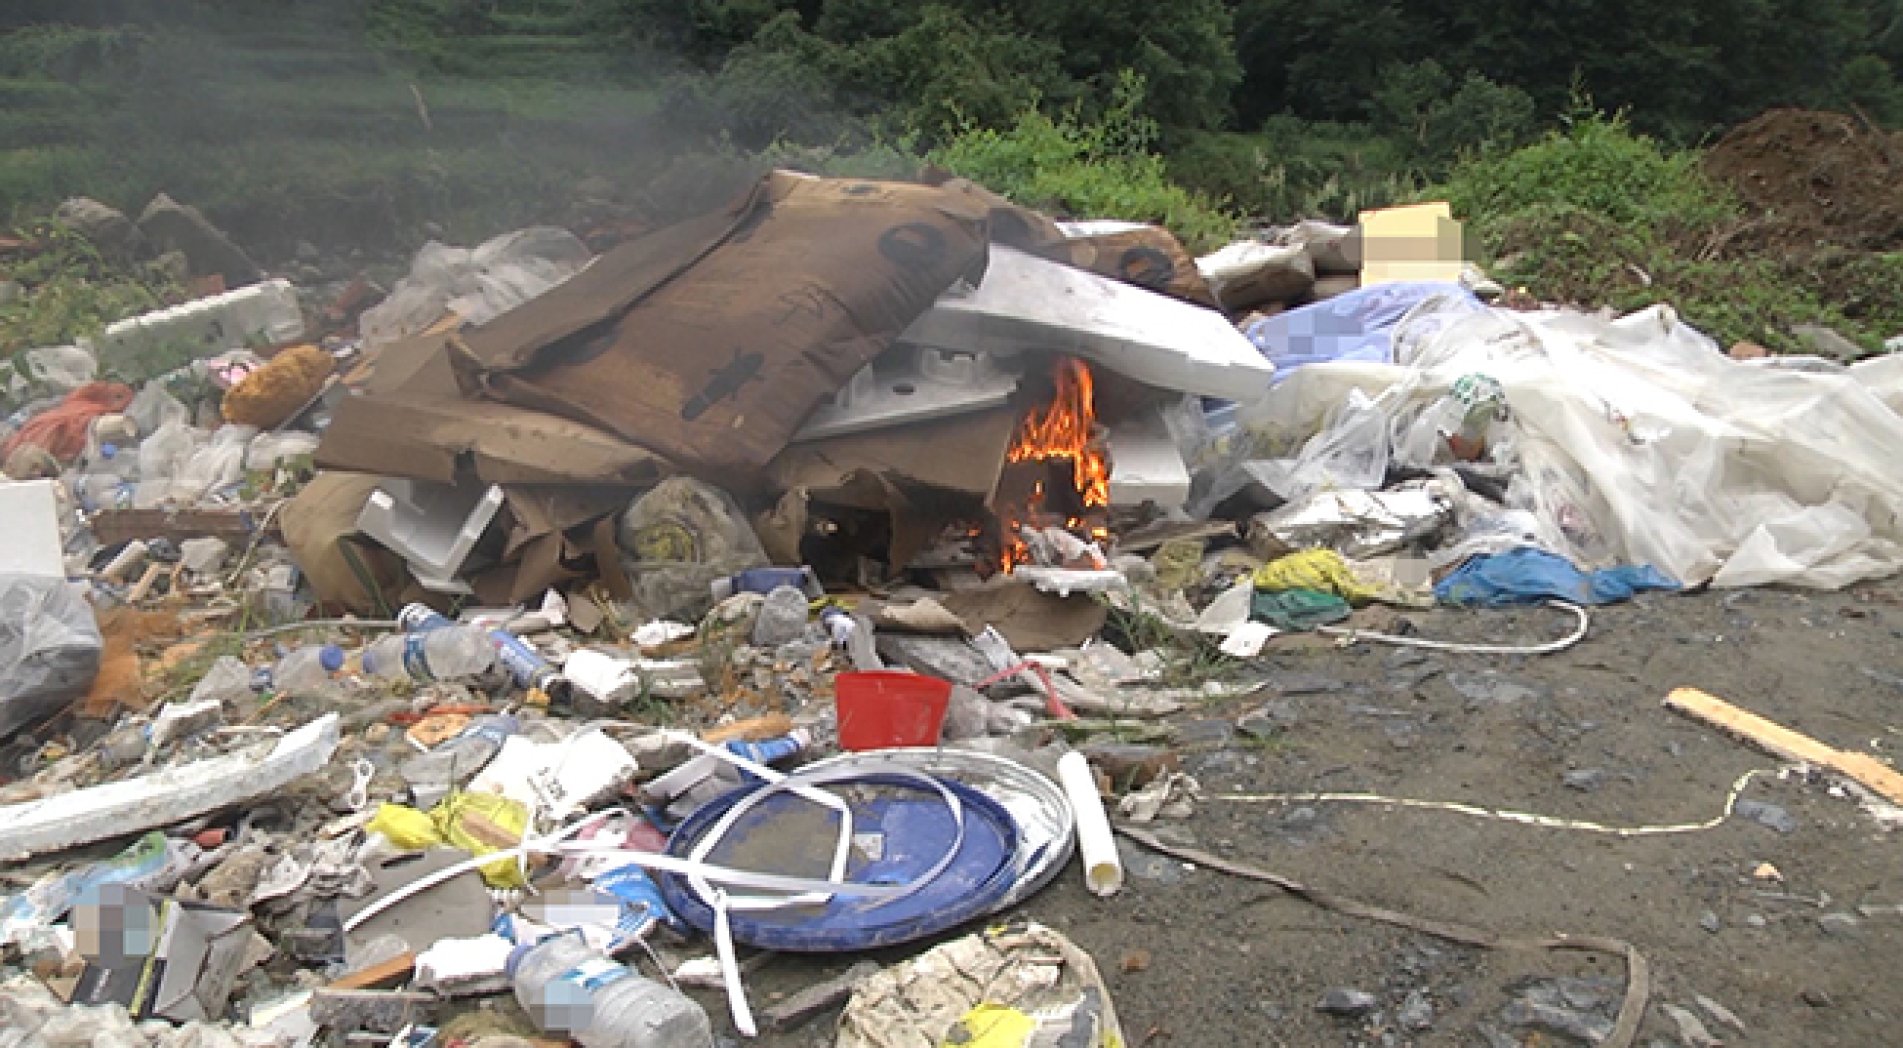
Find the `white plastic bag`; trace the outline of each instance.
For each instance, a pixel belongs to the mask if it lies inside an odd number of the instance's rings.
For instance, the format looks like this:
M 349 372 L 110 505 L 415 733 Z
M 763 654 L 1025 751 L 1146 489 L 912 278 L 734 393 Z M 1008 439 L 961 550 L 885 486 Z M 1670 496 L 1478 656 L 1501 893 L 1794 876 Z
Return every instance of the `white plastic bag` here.
M 167 420 L 148 435 L 139 447 L 139 482 L 135 491 L 134 504 L 136 508 L 153 508 L 162 504 L 171 496 L 174 480 L 184 469 L 199 446 L 199 433 L 181 420 Z
M 243 478 L 246 451 L 257 431 L 255 427 L 229 423 L 217 430 L 208 444 L 196 451 L 186 462 L 174 479 L 170 493 L 171 500 L 183 505 L 196 504 L 224 488 L 238 484 Z
M 409 275 L 402 279 L 384 302 L 364 313 L 359 326 L 368 344 L 378 345 L 420 333 L 452 311 L 470 324 L 481 324 L 541 294 L 583 268 L 592 257 L 585 244 L 568 231 L 552 227 L 533 227 L 493 237 L 471 251 L 431 241 L 418 252 Z

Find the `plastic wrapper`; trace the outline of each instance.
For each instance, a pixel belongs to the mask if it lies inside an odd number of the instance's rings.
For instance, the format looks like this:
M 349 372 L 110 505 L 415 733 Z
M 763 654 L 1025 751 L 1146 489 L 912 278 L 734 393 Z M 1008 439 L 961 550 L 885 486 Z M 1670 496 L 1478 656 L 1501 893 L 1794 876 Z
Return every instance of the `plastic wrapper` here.
M 990 1048 L 1037 1048 L 1060 1045 L 1076 1048 L 1121 1048 L 1125 1043 L 1108 989 L 1091 957 L 1058 932 L 1034 923 L 1000 925 L 944 944 L 865 979 L 857 986 L 840 1020 L 835 1048 L 934 1048 L 941 1045 L 969 1045 Z
M 767 554 L 743 512 L 728 494 L 687 476 L 667 479 L 636 500 L 618 522 L 617 537 L 636 603 L 648 618 L 697 619 L 711 607 L 713 581 L 768 562 Z
M 190 412 L 183 403 L 169 393 L 162 381 L 152 381 L 145 384 L 132 399 L 124 412 L 136 425 L 141 435 L 150 436 L 168 422 L 187 423 L 190 418 Z
M 152 508 L 160 505 L 170 498 L 174 479 L 182 473 L 200 445 L 199 433 L 183 421 L 168 420 L 147 436 L 139 448 L 139 482 L 135 491 L 134 504 L 137 508 Z
M 1451 476 L 1401 485 L 1390 491 L 1340 490 L 1318 492 L 1252 519 L 1247 530 L 1251 549 L 1266 559 L 1313 547 L 1325 547 L 1352 558 L 1366 558 L 1396 551 L 1427 540 L 1441 531 L 1452 520 L 1453 502 L 1448 487 L 1459 488 L 1458 478 Z
M 1331 419 L 1328 425 L 1304 446 L 1293 465 L 1289 489 L 1282 494 L 1295 499 L 1320 490 L 1379 488 L 1384 481 L 1391 452 L 1388 415 L 1376 402 L 1357 391 L 1350 391 L 1340 410 Z
M 64 580 L 7 574 L 0 576 L 0 741 L 50 716 L 87 691 L 99 669 L 103 642 L 90 605 Z
M 301 431 L 259 433 L 250 443 L 244 456 L 244 469 L 249 472 L 271 471 L 288 459 L 313 455 L 321 440 L 317 435 Z
M 16 400 L 36 395 L 65 394 L 95 379 L 98 369 L 97 358 L 83 346 L 65 345 L 24 350 L 7 361 L 0 361 L 0 379 L 5 387 L 0 392 Z
M 376 345 L 421 333 L 451 311 L 471 324 L 481 324 L 545 292 L 584 267 L 592 257 L 585 244 L 565 230 L 551 227 L 533 227 L 497 236 L 470 250 L 430 241 L 417 253 L 409 275 L 399 281 L 389 298 L 362 315 L 359 326 L 367 342 Z

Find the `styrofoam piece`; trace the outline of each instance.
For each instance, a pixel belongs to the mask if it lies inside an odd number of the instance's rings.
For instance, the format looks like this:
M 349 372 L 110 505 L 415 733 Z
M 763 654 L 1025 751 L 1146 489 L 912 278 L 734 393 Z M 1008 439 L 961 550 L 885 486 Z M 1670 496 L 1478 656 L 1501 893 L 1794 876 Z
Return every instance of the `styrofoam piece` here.
M 7 862 L 168 825 L 275 793 L 294 781 L 326 766 L 339 743 L 339 715 L 331 712 L 283 736 L 268 753 L 234 753 L 37 800 L 0 807 L 0 862 Z
M 1110 504 L 1114 507 L 1138 506 L 1150 501 L 1165 509 L 1180 509 L 1190 495 L 1191 477 L 1176 442 L 1165 425 L 1160 409 L 1135 416 L 1110 428 L 1107 445 L 1112 468 L 1109 483 Z
M 1020 565 L 1012 572 L 1017 578 L 1030 583 L 1041 591 L 1067 597 L 1073 593 L 1098 592 L 1127 588 L 1129 580 L 1120 572 L 1113 569 L 1073 569 L 1028 565 Z
M 1102 365 L 1135 380 L 1162 389 L 1249 402 L 1267 390 L 1275 369 L 1221 313 L 994 243 L 984 279 L 976 289 L 960 284 L 945 294 L 900 336 L 900 342 L 979 353 L 1006 354 L 1037 351 L 1071 354 Z
M 288 280 L 273 279 L 109 324 L 93 346 L 101 363 L 124 364 L 158 347 L 183 343 L 198 347 L 197 357 L 258 343 L 275 345 L 297 340 L 305 336 L 305 328 L 295 289 Z
M 60 534 L 58 500 L 52 479 L 18 482 L 0 482 L 0 527 L 8 538 L 0 544 L 0 574 L 22 575 L 46 578 L 64 578 L 66 574 Z
M 988 355 L 944 349 L 900 345 L 856 373 L 846 387 L 815 409 L 795 436 L 795 441 L 820 439 L 978 411 L 1006 404 L 1018 385 L 1017 375 L 1003 368 Z
M 405 559 L 418 583 L 435 592 L 470 593 L 470 587 L 455 576 L 502 506 L 505 494 L 498 485 L 482 490 L 409 480 L 393 480 L 371 494 L 358 518 L 358 529 Z

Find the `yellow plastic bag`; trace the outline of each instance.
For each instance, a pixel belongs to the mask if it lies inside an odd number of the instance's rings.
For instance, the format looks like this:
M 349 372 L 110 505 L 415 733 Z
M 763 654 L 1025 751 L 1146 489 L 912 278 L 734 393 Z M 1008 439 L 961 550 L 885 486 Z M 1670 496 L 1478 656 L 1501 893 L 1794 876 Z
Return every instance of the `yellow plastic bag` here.
M 416 809 L 386 802 L 379 805 L 376 815 L 364 826 L 365 831 L 379 833 L 397 847 L 406 851 L 414 851 L 445 843 L 430 815 Z
M 529 811 L 525 805 L 498 794 L 460 792 L 451 795 L 436 806 L 429 815 L 441 839 L 476 856 L 516 848 L 522 840 L 529 820 Z M 493 888 L 518 888 L 526 886 L 521 865 L 514 856 L 481 865 L 479 871 L 485 883 Z

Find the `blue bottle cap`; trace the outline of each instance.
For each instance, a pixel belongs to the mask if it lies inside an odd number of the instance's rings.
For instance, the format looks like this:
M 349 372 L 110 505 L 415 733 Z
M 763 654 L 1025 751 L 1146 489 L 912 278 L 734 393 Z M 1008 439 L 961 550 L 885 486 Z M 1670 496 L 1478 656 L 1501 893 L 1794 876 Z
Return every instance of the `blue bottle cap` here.
M 328 672 L 336 672 L 342 667 L 344 660 L 344 652 L 338 645 L 326 644 L 319 651 L 319 664 Z

